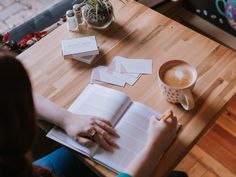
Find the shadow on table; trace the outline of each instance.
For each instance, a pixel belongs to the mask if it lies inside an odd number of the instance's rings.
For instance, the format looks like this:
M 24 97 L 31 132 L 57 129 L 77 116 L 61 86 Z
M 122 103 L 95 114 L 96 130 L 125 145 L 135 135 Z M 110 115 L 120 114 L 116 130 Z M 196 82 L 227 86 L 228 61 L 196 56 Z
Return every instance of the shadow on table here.
M 73 69 L 78 70 L 84 70 L 91 69 L 100 65 L 102 65 L 107 66 L 108 64 L 109 59 L 106 58 L 106 54 L 105 56 L 104 53 L 101 49 L 99 52 L 99 55 L 96 56 L 93 62 L 94 63 L 89 64 L 78 61 L 74 59 L 67 59 L 68 61 L 70 60 L 70 62 L 68 62 L 71 66 Z
M 105 29 L 95 29 L 95 31 L 104 36 L 111 39 L 121 39 L 123 35 L 124 36 L 125 36 L 129 34 L 129 31 L 125 29 L 125 27 L 114 21 L 113 21 L 111 25 Z

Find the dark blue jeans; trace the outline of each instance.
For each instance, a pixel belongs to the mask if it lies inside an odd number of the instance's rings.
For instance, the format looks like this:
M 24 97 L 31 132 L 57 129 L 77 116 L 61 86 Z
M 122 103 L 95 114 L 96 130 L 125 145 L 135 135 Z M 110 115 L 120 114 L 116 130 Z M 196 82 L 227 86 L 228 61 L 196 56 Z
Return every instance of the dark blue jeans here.
M 58 149 L 44 157 L 34 162 L 34 166 L 35 165 L 49 169 L 52 173 L 58 177 L 99 177 L 85 165 L 71 153 L 71 151 L 64 147 Z
M 71 153 L 71 151 L 66 148 L 63 147 L 38 160 L 34 162 L 34 165 L 40 166 L 49 169 L 55 176 L 60 177 L 99 177 L 85 165 Z M 176 171 L 172 171 L 171 175 L 168 177 L 189 177 L 184 172 Z

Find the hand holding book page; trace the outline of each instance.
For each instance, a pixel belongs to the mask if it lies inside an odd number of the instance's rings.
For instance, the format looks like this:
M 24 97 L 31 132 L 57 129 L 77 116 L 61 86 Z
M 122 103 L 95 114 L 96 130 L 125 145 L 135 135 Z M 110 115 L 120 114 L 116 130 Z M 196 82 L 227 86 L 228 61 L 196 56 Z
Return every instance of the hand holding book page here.
M 133 101 L 125 94 L 119 91 L 98 85 L 94 84 L 89 84 L 75 101 L 69 109 L 71 111 L 75 113 L 93 115 L 97 117 L 101 117 L 105 118 L 111 122 L 119 135 L 120 135 L 116 142 L 120 148 L 116 150 L 112 153 L 106 151 L 102 148 L 97 147 L 92 149 L 86 148 L 76 142 L 59 129 L 55 128 L 50 131 L 47 136 L 67 146 L 92 158 L 98 162 L 111 169 L 115 171 L 123 171 L 127 166 L 144 148 L 147 142 L 148 136 L 148 130 L 150 117 L 154 115 L 156 118 L 161 119 L 162 115 L 149 107 L 135 101 Z M 163 148 L 155 150 L 161 152 L 159 153 L 163 153 Z
M 107 152 L 102 149 L 99 149 L 94 156 L 95 159 L 104 163 L 118 171 L 122 171 L 140 152 L 145 146 L 147 142 L 147 132 L 149 125 L 149 120 L 153 115 L 160 119 L 162 116 L 150 108 L 142 104 L 137 102 L 133 102 L 116 125 L 115 128 L 120 136 L 117 140 L 117 144 L 121 147 L 114 152 L 116 153 L 111 153 Z
M 162 156 L 162 152 L 169 147 L 169 146 L 172 142 L 176 136 L 178 127 L 177 124 L 177 119 L 173 117 L 169 119 L 164 120 L 163 117 L 159 122 L 153 115 L 149 122 L 148 133 L 148 141 L 145 147 L 136 157 L 127 167 L 124 171 L 126 173 L 131 175 L 132 176 L 141 177 L 145 177 L 150 176 L 157 165 L 159 161 Z

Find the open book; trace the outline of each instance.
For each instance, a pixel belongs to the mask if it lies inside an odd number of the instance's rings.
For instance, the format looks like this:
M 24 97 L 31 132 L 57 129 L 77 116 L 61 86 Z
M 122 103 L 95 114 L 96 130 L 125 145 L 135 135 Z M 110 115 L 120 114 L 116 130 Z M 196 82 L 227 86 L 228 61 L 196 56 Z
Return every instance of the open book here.
M 116 142 L 120 148 L 115 150 L 113 153 L 105 151 L 101 147 L 97 146 L 92 148 L 87 148 L 81 145 L 71 138 L 64 132 L 59 128 L 55 127 L 47 134 L 48 137 L 60 143 L 93 159 L 99 163 L 117 172 L 123 171 L 125 167 L 129 164 L 142 149 L 144 147 L 147 140 L 147 131 L 149 123 L 149 118 L 153 115 L 158 118 L 162 118 L 161 114 L 146 106 L 138 102 L 132 101 L 126 94 L 119 91 L 102 86 L 94 84 L 89 84 L 80 95 L 73 103 L 70 107 L 68 111 L 79 114 L 85 114 L 105 118 L 111 122 L 113 126 L 117 131 L 120 136 Z

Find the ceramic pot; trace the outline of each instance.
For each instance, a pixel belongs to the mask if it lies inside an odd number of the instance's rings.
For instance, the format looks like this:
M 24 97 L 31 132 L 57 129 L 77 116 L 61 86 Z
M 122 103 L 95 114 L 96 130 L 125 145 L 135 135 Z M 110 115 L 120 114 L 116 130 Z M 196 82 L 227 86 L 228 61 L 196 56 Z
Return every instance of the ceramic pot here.
M 88 25 L 96 29 L 103 29 L 109 26 L 111 23 L 113 19 L 113 9 L 111 4 L 109 2 L 108 4 L 109 8 L 107 9 L 100 9 L 98 8 L 97 12 L 93 7 L 88 4 L 85 5 L 83 11 L 84 18 Z

